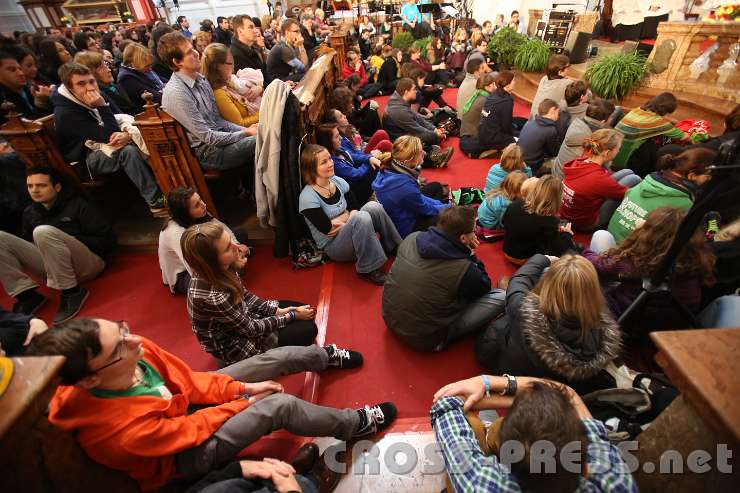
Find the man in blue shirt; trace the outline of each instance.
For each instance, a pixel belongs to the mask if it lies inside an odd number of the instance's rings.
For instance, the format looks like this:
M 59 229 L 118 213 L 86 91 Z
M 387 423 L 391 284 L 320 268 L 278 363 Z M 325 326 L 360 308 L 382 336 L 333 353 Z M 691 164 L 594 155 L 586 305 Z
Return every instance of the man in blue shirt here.
M 177 16 L 177 23 L 180 27 L 181 32 L 186 38 L 191 39 L 192 37 L 192 33 L 189 29 L 189 22 L 186 16 Z
M 415 38 L 418 39 L 431 35 L 431 28 L 429 24 L 425 22 L 416 4 L 415 0 L 406 0 L 401 9 L 401 16 L 404 28 L 410 30 Z

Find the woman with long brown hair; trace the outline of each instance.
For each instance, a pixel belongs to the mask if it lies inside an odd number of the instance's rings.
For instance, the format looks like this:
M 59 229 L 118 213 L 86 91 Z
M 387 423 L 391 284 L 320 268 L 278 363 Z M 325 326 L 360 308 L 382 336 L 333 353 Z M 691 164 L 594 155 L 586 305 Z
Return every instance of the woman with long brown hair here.
M 595 267 L 601 277 L 608 306 L 616 319 L 632 304 L 641 291 L 643 279 L 652 277 L 657 270 L 674 239 L 686 212 L 676 207 L 662 207 L 654 210 L 648 214 L 644 223 L 636 229 L 617 247 L 601 253 L 586 249 L 583 254 Z M 702 286 L 714 283 L 715 255 L 706 243 L 701 231 L 697 230 L 685 246 L 678 257 L 669 277 L 668 284 L 671 293 L 689 309 L 693 311 L 699 308 Z M 675 307 L 670 304 L 659 303 L 644 312 L 649 315 L 651 322 L 660 325 L 656 327 L 643 318 L 640 322 L 641 326 L 654 328 L 667 328 L 664 324 L 673 320 L 676 312 Z
M 475 350 L 478 362 L 493 374 L 506 373 L 548 378 L 567 384 L 581 393 L 593 390 L 602 386 L 598 375 L 621 352 L 621 332 L 610 313 L 601 290 L 596 270 L 588 260 L 580 256 L 568 254 L 559 258 L 536 254 L 515 273 L 509 282 L 506 294 L 506 314 L 491 325 L 477 340 Z
M 201 73 L 205 76 L 212 88 L 218 112 L 226 120 L 240 126 L 247 127 L 259 122 L 259 105 L 248 97 L 237 92 L 233 77 L 234 59 L 229 48 L 221 43 L 212 43 L 204 51 L 201 62 Z M 261 86 L 258 91 L 248 92 L 255 97 L 262 96 Z
M 229 365 L 279 346 L 312 346 L 318 330 L 313 322 L 315 311 L 311 306 L 291 301 L 264 300 L 245 289 L 238 272 L 245 267 L 247 260 L 242 251 L 222 224 L 213 221 L 189 227 L 182 235 L 181 246 L 184 259 L 193 273 L 188 290 L 187 307 L 192 323 L 192 329 L 204 350 Z M 338 366 L 359 365 L 362 359 L 356 353 L 339 349 L 333 345 L 327 351 L 336 361 Z
M 387 275 L 379 269 L 387 262 L 387 253 L 394 252 L 402 240 L 392 221 L 380 203 L 371 201 L 359 208 L 348 183 L 343 179 L 335 175 L 333 160 L 327 149 L 318 145 L 310 144 L 305 146 L 301 154 L 300 165 L 302 177 L 306 185 L 299 196 L 299 212 L 303 215 L 317 245 L 333 260 L 341 262 L 356 261 L 356 271 L 361 278 L 377 285 L 383 285 Z

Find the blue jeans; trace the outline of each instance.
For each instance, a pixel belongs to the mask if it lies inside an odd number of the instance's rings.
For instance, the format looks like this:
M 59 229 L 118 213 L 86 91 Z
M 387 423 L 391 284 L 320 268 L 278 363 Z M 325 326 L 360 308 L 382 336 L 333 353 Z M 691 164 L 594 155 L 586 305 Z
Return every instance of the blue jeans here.
M 607 226 L 612 216 L 620 204 L 622 200 L 608 199 L 600 206 L 599 221 L 597 225 L 597 229 L 605 229 Z M 620 184 L 631 189 L 643 180 L 630 169 L 623 169 L 613 173 L 611 177 Z
M 603 230 L 596 230 L 593 234 L 589 249 L 596 253 L 602 253 L 607 251 L 612 248 L 616 247 L 616 242 L 613 235 L 609 231 Z
M 698 316 L 699 321 L 703 327 L 710 328 L 733 328 L 740 327 L 740 296 L 736 295 L 726 295 L 716 299 L 707 306 Z
M 380 268 L 387 260 L 386 252 L 392 251 L 400 244 L 402 240 L 395 226 L 380 203 L 372 201 L 367 203 L 349 219 L 336 236 L 323 249 L 332 260 L 339 262 L 356 261 L 356 269 L 358 273 L 369 273 Z M 380 241 L 377 236 L 378 232 L 380 236 Z

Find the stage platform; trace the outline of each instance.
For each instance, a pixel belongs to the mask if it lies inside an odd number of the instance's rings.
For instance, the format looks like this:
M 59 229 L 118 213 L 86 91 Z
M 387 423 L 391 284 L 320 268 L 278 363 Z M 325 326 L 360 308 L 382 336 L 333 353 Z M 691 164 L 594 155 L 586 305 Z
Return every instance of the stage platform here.
M 715 136 L 724 133 L 724 120 L 735 106 L 735 102 L 704 95 L 700 96 L 695 94 L 678 91 L 671 91 L 679 99 L 679 105 L 676 112 L 667 117 L 674 122 L 686 119 L 703 119 L 709 121 L 711 128 L 711 134 Z M 543 75 L 542 73 L 535 73 L 515 71 L 516 79 L 513 95 L 524 104 L 531 105 L 539 83 Z M 612 43 L 601 40 L 593 40 L 592 45 L 598 48 L 598 55 L 589 59 L 584 63 L 571 65 L 567 72 L 567 76 L 576 79 L 582 79 L 588 67 L 600 57 L 621 52 L 623 48 L 623 43 Z M 664 91 L 660 89 L 640 86 L 618 103 L 628 109 L 639 106 L 652 97 Z

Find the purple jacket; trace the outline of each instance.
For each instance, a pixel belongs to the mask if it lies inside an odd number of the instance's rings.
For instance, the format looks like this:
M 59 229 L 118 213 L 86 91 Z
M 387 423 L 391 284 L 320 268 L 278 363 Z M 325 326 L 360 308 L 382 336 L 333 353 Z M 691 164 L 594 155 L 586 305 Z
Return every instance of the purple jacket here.
M 602 289 L 608 305 L 614 317 L 618 319 L 637 297 L 641 291 L 642 279 L 631 274 L 632 268 L 629 260 L 624 259 L 614 262 L 610 257 L 585 249 L 581 254 L 592 263 L 598 272 L 602 285 Z M 703 282 L 701 278 L 691 277 L 672 281 L 669 285 L 671 293 L 690 310 L 695 312 L 699 307 Z M 658 301 L 650 306 L 652 318 L 660 319 L 660 315 L 656 311 L 666 314 L 665 320 L 672 319 L 676 309 L 668 303 L 662 303 Z

